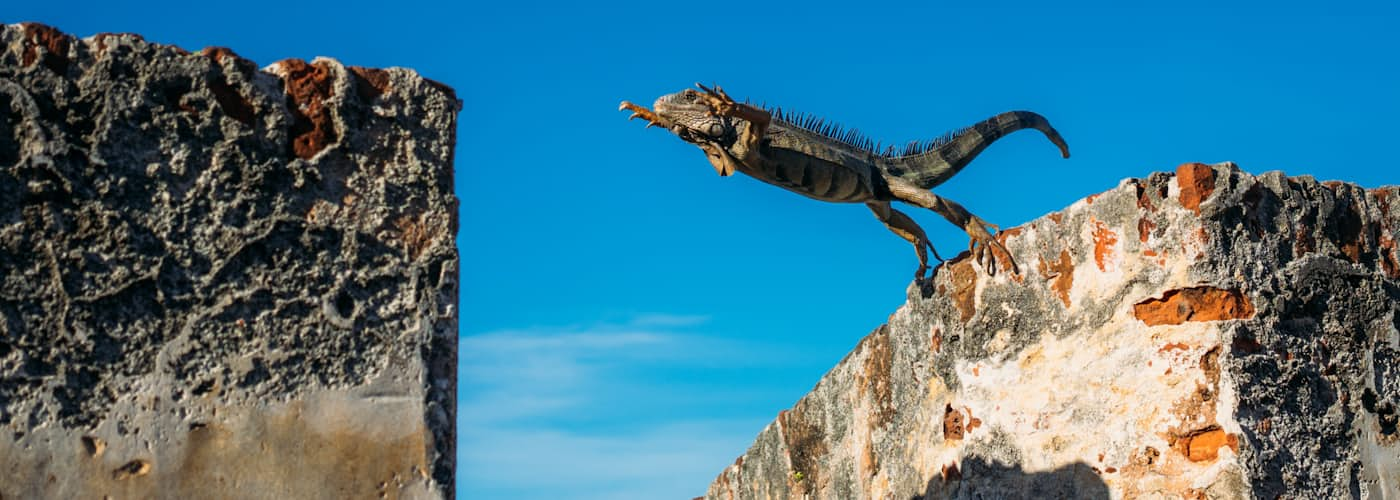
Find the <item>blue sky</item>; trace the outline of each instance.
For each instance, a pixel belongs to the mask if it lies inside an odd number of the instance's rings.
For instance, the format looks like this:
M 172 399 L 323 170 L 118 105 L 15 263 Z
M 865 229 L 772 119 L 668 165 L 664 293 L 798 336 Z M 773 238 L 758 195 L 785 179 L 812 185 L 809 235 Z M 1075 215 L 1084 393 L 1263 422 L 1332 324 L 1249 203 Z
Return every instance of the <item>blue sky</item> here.
M 1273 2 L 1225 7 L 1179 2 L 1158 8 L 1052 2 L 893 3 L 652 2 L 606 5 L 563 5 L 545 2 L 351 4 L 255 1 L 223 3 L 28 2 L 4 8 L 4 21 L 38 20 L 79 36 L 123 30 L 191 49 L 222 44 L 262 65 L 288 57 L 332 56 L 350 65 L 409 67 L 456 88 L 464 103 L 458 136 L 457 191 L 461 198 L 462 318 L 458 495 L 472 498 L 690 498 L 747 447 L 753 436 L 901 304 L 916 261 L 909 245 L 887 232 L 863 207 L 821 204 L 742 177 L 719 178 L 695 148 L 615 111 L 622 98 L 644 104 L 698 81 L 720 83 L 732 94 L 824 116 L 889 142 L 925 139 L 1009 109 L 1031 109 L 1048 117 L 1070 143 L 1073 159 L 1062 161 L 1044 138 L 1027 132 L 1001 140 L 938 192 L 992 222 L 1011 227 L 1132 178 L 1190 161 L 1234 161 L 1252 173 L 1276 170 L 1375 186 L 1398 183 L 1394 118 L 1400 115 L 1400 17 L 1394 4 L 1354 3 L 1345 7 Z M 966 236 L 933 214 L 910 208 L 945 257 L 966 247 Z

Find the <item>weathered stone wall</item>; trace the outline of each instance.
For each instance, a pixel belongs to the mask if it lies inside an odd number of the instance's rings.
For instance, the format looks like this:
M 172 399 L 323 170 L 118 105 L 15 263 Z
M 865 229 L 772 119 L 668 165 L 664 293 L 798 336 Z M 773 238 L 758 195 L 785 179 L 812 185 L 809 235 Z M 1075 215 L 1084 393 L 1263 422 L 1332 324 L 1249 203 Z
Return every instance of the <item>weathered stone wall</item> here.
M 762 431 L 752 447 L 709 486 L 708 498 L 1400 498 L 1400 434 L 1397 430 L 1400 377 L 1400 187 L 1364 190 L 1356 185 L 1269 173 L 1254 177 L 1231 165 L 1186 164 L 1173 173 L 1135 179 L 1000 235 L 1020 263 L 1021 275 L 1005 269 L 991 277 L 962 256 L 941 266 L 928 288 L 911 287 L 909 300 L 798 402 Z
M 451 90 L 407 70 L 346 67 L 331 59 L 281 61 L 261 70 L 225 48 L 192 53 L 129 34 L 102 34 L 79 40 L 43 25 L 6 25 L 0 33 L 0 498 L 299 498 L 452 497 L 454 455 L 457 265 L 452 160 L 458 102 Z

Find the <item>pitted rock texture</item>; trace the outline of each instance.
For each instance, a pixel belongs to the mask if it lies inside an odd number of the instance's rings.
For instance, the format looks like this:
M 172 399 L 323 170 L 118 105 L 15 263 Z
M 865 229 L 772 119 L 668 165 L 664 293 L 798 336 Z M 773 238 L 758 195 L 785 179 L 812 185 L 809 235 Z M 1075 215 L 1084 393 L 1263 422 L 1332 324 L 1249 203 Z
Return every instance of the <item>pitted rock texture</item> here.
M 81 40 L 39 24 L 19 24 L 0 30 L 0 430 L 0 498 L 209 497 L 363 498 L 378 495 L 452 497 L 454 455 L 457 267 L 452 162 L 458 101 L 449 89 L 407 70 L 346 67 L 331 59 L 281 61 L 262 69 L 222 47 L 193 53 L 128 34 L 101 34 Z
M 750 450 L 722 471 L 705 495 L 710 498 L 1400 498 L 1400 278 L 1400 187 L 1373 189 L 1270 172 L 1256 177 L 1228 164 L 1184 164 L 1175 171 L 1132 180 L 1000 235 L 1025 274 L 987 274 L 963 255 L 941 266 L 930 284 L 911 287 L 908 302 L 817 383 L 815 389 L 761 432 Z

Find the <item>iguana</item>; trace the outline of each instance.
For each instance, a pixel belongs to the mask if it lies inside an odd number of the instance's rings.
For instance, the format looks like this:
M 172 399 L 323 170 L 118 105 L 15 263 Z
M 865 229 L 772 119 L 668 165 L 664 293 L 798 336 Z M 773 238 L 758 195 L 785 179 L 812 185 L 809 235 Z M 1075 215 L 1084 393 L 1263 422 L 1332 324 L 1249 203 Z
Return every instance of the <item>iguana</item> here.
M 1041 131 L 1068 159 L 1070 150 L 1058 132 L 1041 115 L 1027 111 L 1004 112 L 967 128 L 930 141 L 913 142 L 900 150 L 883 148 L 853 131 L 846 131 L 802 114 L 736 102 L 721 88 L 696 84 L 699 90 L 687 89 L 657 98 L 651 110 L 623 100 L 618 109 L 633 111 L 629 119 L 641 118 L 649 121 L 647 127 L 659 126 L 700 147 L 721 177 L 738 172 L 817 200 L 842 203 L 863 202 L 888 229 L 914 245 L 920 263 L 914 278 L 922 282 L 929 267 L 925 247 L 942 261 L 920 226 L 890 204 L 899 201 L 933 210 L 966 231 L 971 238 L 969 248 L 976 262 L 991 274 L 997 272 L 994 248 L 1004 254 L 1012 273 L 1019 273 L 1012 255 L 987 231 L 988 225 L 999 232 L 999 228 L 970 213 L 962 206 L 928 191 L 952 177 L 995 140 L 1014 131 L 1031 128 Z

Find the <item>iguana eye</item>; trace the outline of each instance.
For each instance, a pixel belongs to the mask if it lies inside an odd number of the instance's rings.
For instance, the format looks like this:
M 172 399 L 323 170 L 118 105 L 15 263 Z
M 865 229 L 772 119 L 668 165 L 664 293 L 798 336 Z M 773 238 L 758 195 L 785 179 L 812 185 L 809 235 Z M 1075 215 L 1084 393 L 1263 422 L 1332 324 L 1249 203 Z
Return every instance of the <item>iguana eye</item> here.
M 714 122 L 709 125 L 708 135 L 715 137 L 719 137 L 723 135 L 725 131 L 724 126 L 720 123 Z

